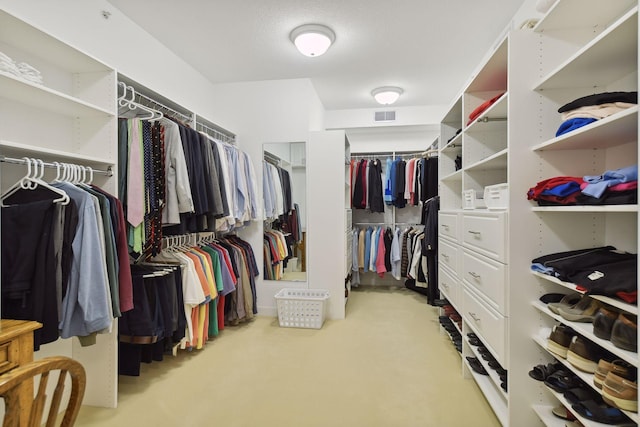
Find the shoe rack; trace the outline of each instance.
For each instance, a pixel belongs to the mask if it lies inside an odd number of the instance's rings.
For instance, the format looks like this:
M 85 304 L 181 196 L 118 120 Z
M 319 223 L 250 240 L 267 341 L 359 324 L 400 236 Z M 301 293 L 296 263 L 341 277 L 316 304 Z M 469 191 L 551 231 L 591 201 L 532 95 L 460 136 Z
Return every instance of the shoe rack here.
M 563 426 L 565 422 L 552 414 L 552 409 L 567 400 L 527 374 L 533 366 L 550 364 L 557 358 L 546 349 L 546 341 L 554 325 L 563 324 L 571 327 L 584 338 L 637 368 L 639 364 L 637 353 L 623 350 L 595 336 L 592 324 L 571 322 L 549 311 L 539 298 L 547 293 L 574 293 L 577 286 L 531 271 L 531 260 L 550 253 L 609 245 L 635 254 L 638 249 L 638 205 L 540 207 L 526 199 L 526 192 L 538 182 L 556 176 L 600 175 L 603 171 L 620 168 L 638 162 L 638 108 L 633 108 L 556 138 L 555 133 L 561 123 L 557 109 L 568 102 L 593 93 L 615 91 L 638 91 L 638 1 L 603 2 L 598 0 L 558 0 L 533 29 L 514 29 L 498 42 L 450 107 L 442 120 L 439 157 L 441 208 L 439 219 L 439 289 L 462 316 L 462 374 L 476 381 L 502 424 L 506 426 Z M 503 393 L 497 383 L 478 376 L 465 357 L 481 358 L 482 354 L 469 342 L 468 333 L 473 333 L 508 372 L 508 391 Z M 477 197 L 487 185 L 508 183 L 506 210 L 486 209 Z M 602 303 L 632 315 L 638 315 L 637 306 L 612 298 L 593 296 Z M 501 92 L 505 93 L 474 123 L 466 123 L 469 112 Z M 593 374 L 585 374 L 559 356 L 558 361 L 589 384 L 593 384 Z M 637 413 L 626 413 L 632 426 L 639 423 Z M 462 168 L 456 171 L 455 158 L 462 156 Z M 600 425 L 584 418 L 577 417 L 585 425 Z M 469 190 L 473 191 L 470 205 L 467 197 Z
M 637 91 L 638 13 L 637 2 L 628 1 L 605 5 L 599 2 L 580 3 L 579 7 L 591 13 L 573 14 L 577 5 L 575 1 L 560 0 L 533 30 L 538 49 L 538 72 L 531 88 L 535 98 L 529 113 L 539 122 L 531 130 L 523 160 L 535 167 L 535 174 L 527 176 L 529 187 L 544 179 L 555 176 L 599 175 L 603 172 L 638 163 L 638 111 L 635 107 L 559 137 L 554 136 L 561 122 L 557 109 L 567 102 L 593 93 L 617 91 Z M 516 233 L 519 240 L 529 242 L 525 246 L 531 258 L 556 252 L 609 245 L 635 254 L 638 249 L 638 205 L 540 207 L 530 204 L 522 213 L 520 228 L 527 229 Z M 548 351 L 547 340 L 553 327 L 560 324 L 572 328 L 582 341 L 638 368 L 638 352 L 624 350 L 595 335 L 592 323 L 567 320 L 567 316 L 556 314 L 537 298 L 531 298 L 530 305 L 535 311 L 528 317 L 538 325 L 533 331 L 512 332 L 511 337 L 529 335 L 538 347 L 530 354 L 537 354 L 541 363 L 557 360 L 568 370 L 581 379 L 584 387 L 600 395 L 603 391 L 595 386 L 592 374 L 577 368 L 575 364 Z M 546 425 L 556 425 L 558 418 L 551 415 L 552 408 L 561 403 L 584 425 L 598 425 L 577 412 L 563 395 L 543 385 L 533 384 L 534 392 L 522 392 L 522 401 L 529 399 L 539 419 Z M 546 275 L 529 271 L 526 278 L 520 275 L 523 284 L 538 291 L 538 296 L 551 292 L 568 294 L 576 291 L 576 286 Z M 638 314 L 637 305 L 630 305 L 619 299 L 593 295 L 596 302 L 634 316 Z M 624 411 L 626 418 L 621 424 L 637 425 L 639 420 L 636 412 Z M 519 350 L 514 340 L 513 355 Z

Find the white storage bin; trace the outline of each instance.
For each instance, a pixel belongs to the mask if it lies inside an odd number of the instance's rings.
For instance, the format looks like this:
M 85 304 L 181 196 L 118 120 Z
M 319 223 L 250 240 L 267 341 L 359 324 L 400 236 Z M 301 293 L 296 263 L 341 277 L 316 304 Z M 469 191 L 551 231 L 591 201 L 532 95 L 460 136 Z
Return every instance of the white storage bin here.
M 474 189 L 471 189 L 462 191 L 463 205 L 463 209 L 471 209 L 486 208 L 485 201 L 479 196 Z
M 278 318 L 280 327 L 286 327 L 307 328 L 320 329 L 325 319 L 329 296 L 329 291 L 320 289 L 281 289 L 275 296 L 277 303 Z
M 485 187 L 484 192 L 484 201 L 488 209 L 508 209 L 508 183 L 503 183 Z

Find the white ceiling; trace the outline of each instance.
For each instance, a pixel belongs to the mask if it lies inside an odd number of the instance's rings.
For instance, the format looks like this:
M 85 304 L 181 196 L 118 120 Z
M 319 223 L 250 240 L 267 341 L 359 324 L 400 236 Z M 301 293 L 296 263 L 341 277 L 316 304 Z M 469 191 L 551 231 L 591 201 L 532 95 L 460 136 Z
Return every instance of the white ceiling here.
M 221 0 L 108 0 L 117 8 L 214 83 L 260 80 L 310 78 L 326 109 L 376 108 L 376 104 L 369 92 L 377 86 L 396 85 L 406 90 L 396 105 L 405 106 L 449 104 L 510 21 L 524 0 Z M 331 27 L 336 34 L 336 42 L 324 56 L 310 59 L 298 53 L 289 39 L 290 30 L 304 23 L 320 23 Z

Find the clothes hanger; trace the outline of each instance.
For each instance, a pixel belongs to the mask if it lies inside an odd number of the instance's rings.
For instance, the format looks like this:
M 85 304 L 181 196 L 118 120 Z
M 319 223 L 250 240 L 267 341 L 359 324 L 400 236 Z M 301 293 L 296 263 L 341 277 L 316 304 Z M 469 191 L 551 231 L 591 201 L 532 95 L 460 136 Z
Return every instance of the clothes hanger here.
M 0 198 L 0 206 L 4 207 L 9 206 L 3 202 L 19 190 L 33 190 L 40 186 L 60 196 L 52 201 L 55 203 L 59 203 L 65 205 L 69 203 L 70 199 L 67 193 L 62 190 L 52 186 L 41 179 L 44 175 L 44 162 L 41 160 L 24 157 L 27 167 L 27 174 L 20 180 L 6 191 Z

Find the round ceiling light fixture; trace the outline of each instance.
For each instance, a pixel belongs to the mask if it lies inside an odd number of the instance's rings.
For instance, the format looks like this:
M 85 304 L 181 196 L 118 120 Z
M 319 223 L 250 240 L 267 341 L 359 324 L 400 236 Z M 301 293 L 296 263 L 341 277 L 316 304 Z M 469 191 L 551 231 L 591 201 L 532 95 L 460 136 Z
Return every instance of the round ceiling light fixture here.
M 403 88 L 392 86 L 385 86 L 374 89 L 371 93 L 377 102 L 382 105 L 390 105 L 396 102 L 400 96 L 403 92 Z
M 305 24 L 294 29 L 290 34 L 290 38 L 300 52 L 304 55 L 310 57 L 316 57 L 325 53 L 335 40 L 335 33 L 329 28 L 323 25 L 317 24 Z

